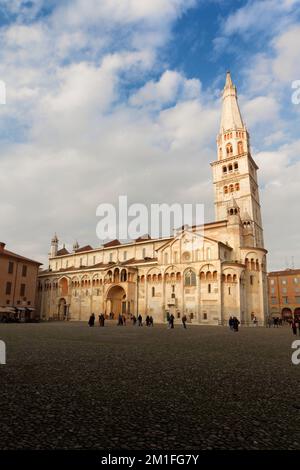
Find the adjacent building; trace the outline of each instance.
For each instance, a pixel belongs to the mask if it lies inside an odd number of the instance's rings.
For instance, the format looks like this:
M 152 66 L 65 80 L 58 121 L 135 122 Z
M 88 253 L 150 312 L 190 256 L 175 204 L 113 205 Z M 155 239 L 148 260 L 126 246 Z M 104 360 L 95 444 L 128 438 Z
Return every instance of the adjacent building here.
M 300 317 L 300 269 L 284 269 L 286 270 L 270 272 L 268 275 L 269 311 L 272 316 L 281 317 L 284 319 L 290 319 L 294 317 Z
M 202 226 L 184 227 L 174 232 L 173 236 L 162 239 L 152 239 L 147 236 L 122 245 L 117 239 L 97 248 L 75 244 L 70 252 L 64 247 L 60 249 L 56 234 L 52 239 L 49 260 L 49 268 L 39 274 L 39 309 L 43 319 L 87 320 L 91 313 L 135 315 L 152 315 L 155 322 L 164 322 L 168 313 L 173 313 L 178 322 L 184 313 L 191 322 L 199 324 L 226 324 L 231 315 L 237 316 L 243 324 L 250 324 L 255 316 L 260 324 L 264 324 L 268 311 L 266 261 L 257 174 L 258 167 L 251 153 L 249 134 L 241 115 L 238 102 L 236 89 L 228 72 L 222 98 L 222 111 L 220 128 L 217 138 L 217 160 L 211 163 L 213 176 L 215 207 L 215 221 Z
M 0 245 L 0 316 L 7 315 L 8 312 L 12 313 L 17 309 L 19 315 L 25 317 L 29 317 L 33 315 L 36 305 L 37 280 L 40 263 L 17 254 L 10 251 L 5 248 L 5 243 L 1 242 Z

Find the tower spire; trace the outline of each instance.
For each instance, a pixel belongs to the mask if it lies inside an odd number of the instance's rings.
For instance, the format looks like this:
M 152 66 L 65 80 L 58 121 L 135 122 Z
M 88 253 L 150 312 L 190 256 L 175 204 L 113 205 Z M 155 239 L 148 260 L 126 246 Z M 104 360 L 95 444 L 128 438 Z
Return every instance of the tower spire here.
M 240 111 L 237 98 L 237 91 L 235 86 L 232 81 L 230 72 L 228 70 L 226 77 L 225 86 L 223 92 L 223 96 L 222 111 L 220 129 L 220 133 L 226 132 L 230 130 L 243 129 L 245 128 Z

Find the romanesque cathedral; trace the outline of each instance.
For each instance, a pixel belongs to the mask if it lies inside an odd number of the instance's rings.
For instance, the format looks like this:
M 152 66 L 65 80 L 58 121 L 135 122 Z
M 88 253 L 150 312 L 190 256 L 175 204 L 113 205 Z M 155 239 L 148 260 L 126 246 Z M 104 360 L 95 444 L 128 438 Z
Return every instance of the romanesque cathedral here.
M 262 224 L 257 177 L 257 166 L 251 155 L 248 132 L 243 122 L 237 99 L 237 91 L 228 72 L 222 98 L 222 112 L 220 130 L 217 139 L 217 160 L 212 163 L 215 203 L 215 221 L 179 230 L 172 237 L 153 239 L 144 236 L 129 243 L 122 244 L 117 240 L 111 241 L 98 248 L 74 245 L 72 253 L 65 248 L 59 249 L 57 236 L 52 239 L 48 269 L 39 274 L 38 306 L 42 319 L 53 319 L 87 321 L 91 313 L 117 316 L 121 313 L 129 317 L 133 314 L 152 315 L 154 322 L 164 322 L 168 313 L 173 313 L 178 320 L 185 314 L 190 322 L 198 324 L 225 324 L 231 315 L 239 318 L 242 324 L 249 324 L 256 317 L 260 324 L 264 323 L 267 312 L 266 251 L 264 247 Z

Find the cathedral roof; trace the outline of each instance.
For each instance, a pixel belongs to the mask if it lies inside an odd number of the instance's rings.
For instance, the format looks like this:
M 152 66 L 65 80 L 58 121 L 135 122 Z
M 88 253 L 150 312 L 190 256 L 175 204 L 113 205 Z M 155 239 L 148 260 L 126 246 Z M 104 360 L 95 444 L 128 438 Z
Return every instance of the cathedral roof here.
M 64 247 L 63 248 L 57 251 L 57 256 L 67 255 L 70 254 L 68 250 Z

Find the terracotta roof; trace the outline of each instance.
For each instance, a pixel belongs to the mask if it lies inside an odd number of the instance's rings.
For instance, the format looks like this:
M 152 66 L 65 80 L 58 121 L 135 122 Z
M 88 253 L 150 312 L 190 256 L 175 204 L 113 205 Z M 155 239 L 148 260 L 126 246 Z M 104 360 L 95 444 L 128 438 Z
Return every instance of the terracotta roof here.
M 284 276 L 295 275 L 300 274 L 300 269 L 288 269 L 290 268 L 283 270 L 279 271 L 275 271 L 271 272 L 268 273 L 268 276 Z
M 21 255 L 19 255 L 4 248 L 0 251 L 0 256 L 2 255 L 8 257 L 14 258 L 21 261 L 28 262 L 33 264 L 40 265 L 44 264 L 28 258 L 27 258 Z
M 121 245 L 120 241 L 117 239 L 110 241 L 104 244 L 103 247 L 108 248 L 106 247 L 111 247 Z
M 57 256 L 65 255 L 70 254 L 68 250 L 64 247 L 64 248 L 61 249 L 57 251 Z
M 148 258 L 138 259 L 132 258 L 134 259 L 131 259 L 126 262 L 122 263 L 122 264 L 126 265 L 127 264 L 134 264 L 147 263 L 151 261 L 152 262 L 156 262 L 157 260 L 157 258 Z
M 89 245 L 87 245 L 82 247 L 81 247 L 75 250 L 75 253 L 85 252 L 86 251 L 90 251 L 94 249 Z
M 149 234 L 144 234 L 146 235 L 141 236 L 136 239 L 135 240 L 136 243 L 143 242 L 149 240 L 151 240 L 151 238 Z

